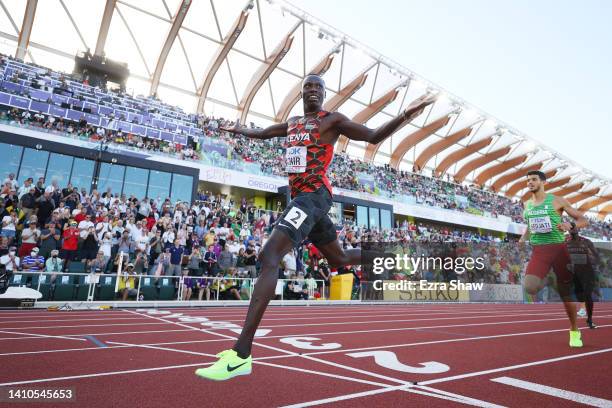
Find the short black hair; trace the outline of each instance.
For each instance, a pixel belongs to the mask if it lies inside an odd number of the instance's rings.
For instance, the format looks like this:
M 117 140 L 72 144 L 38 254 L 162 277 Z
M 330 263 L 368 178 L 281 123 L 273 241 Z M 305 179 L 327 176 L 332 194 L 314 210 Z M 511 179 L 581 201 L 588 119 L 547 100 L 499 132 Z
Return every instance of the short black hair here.
M 322 76 L 318 74 L 310 73 L 303 78 L 302 85 L 306 82 L 307 79 L 313 77 L 318 79 L 323 84 L 323 88 L 325 88 L 325 81 Z
M 534 170 L 527 172 L 527 176 L 536 175 L 538 176 L 541 181 L 546 181 L 546 176 L 544 172 L 537 170 Z

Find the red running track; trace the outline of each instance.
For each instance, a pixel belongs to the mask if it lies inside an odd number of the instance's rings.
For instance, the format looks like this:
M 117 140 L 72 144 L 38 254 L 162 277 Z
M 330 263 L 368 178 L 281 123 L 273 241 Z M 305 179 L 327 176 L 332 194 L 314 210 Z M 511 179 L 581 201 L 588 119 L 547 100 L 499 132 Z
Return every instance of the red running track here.
M 217 352 L 231 347 L 246 313 L 246 307 L 51 312 L 38 310 L 0 312 L 0 391 L 11 388 L 50 389 L 73 388 L 76 401 L 47 403 L 43 406 L 106 407 L 207 407 L 332 406 L 340 407 L 379 406 L 451 407 L 455 406 L 514 407 L 612 406 L 612 304 L 598 303 L 595 312 L 596 330 L 586 329 L 583 318 L 580 322 L 585 346 L 579 350 L 568 347 L 568 323 L 561 305 L 504 305 L 470 304 L 445 305 L 297 306 L 271 307 L 265 316 L 253 350 L 255 364 L 251 375 L 220 383 L 210 382 L 197 378 L 193 373 L 196 368 L 210 364 Z M 19 407 L 42 406 L 38 403 L 19 403 Z

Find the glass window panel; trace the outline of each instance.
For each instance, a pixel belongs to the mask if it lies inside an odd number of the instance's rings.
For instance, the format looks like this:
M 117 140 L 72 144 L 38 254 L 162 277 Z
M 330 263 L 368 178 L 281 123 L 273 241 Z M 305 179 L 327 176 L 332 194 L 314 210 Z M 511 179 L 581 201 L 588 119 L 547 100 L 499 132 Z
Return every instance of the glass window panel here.
M 0 144 L 0 180 L 5 180 L 10 173 L 14 173 L 16 178 L 19 169 L 19 165 L 21 158 L 23 147 L 1 143 Z
M 49 160 L 49 164 L 47 168 L 47 172 L 46 177 L 47 184 L 51 184 L 53 181 L 57 181 L 59 187 L 64 188 L 68 183 L 70 176 L 71 169 L 73 160 L 73 157 L 61 154 L 51 153 Z
M 368 208 L 364 206 L 357 206 L 357 226 L 362 227 L 366 227 L 366 229 L 369 225 L 368 220 Z
M 380 212 L 379 209 L 375 208 L 369 208 L 369 214 L 370 228 L 377 228 L 380 226 L 379 217 Z
M 193 177 L 185 175 L 177 174 L 173 174 L 172 185 L 171 198 L 173 202 L 177 201 L 177 200 L 190 202 L 192 198 L 193 184 Z
M 83 188 L 90 192 L 94 169 L 94 161 L 78 158 L 74 158 L 72 173 L 70 181 L 73 187 L 78 187 L 79 191 Z
M 380 214 L 381 216 L 381 228 L 384 229 L 391 229 L 392 227 L 392 222 L 391 211 L 382 209 Z
M 48 151 L 26 148 L 23 157 L 19 172 L 18 179 L 20 181 L 26 180 L 27 178 L 32 177 L 35 183 L 37 182 L 39 177 L 44 177 L 47 163 L 49 155 Z
M 100 172 L 98 182 L 98 191 L 102 192 L 106 192 L 110 187 L 112 195 L 121 194 L 123 185 L 123 181 L 125 170 L 125 166 L 120 165 L 116 165 L 109 163 L 102 163 L 100 167 Z
M 159 198 L 162 200 L 168 198 L 169 194 L 171 178 L 171 173 L 161 172 L 162 171 L 151 170 L 149 180 L 148 192 L 147 194 L 149 198 L 155 199 Z
M 123 193 L 128 197 L 133 195 L 140 200 L 146 196 L 148 176 L 149 170 L 140 168 L 130 167 L 126 168 L 125 180 L 123 188 Z

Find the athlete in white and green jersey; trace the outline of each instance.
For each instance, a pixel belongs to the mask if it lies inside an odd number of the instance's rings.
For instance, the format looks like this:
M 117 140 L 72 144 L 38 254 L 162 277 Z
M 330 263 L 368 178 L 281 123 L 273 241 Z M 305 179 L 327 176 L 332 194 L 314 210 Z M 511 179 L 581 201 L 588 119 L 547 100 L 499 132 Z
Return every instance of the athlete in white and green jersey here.
M 525 272 L 524 285 L 526 292 L 533 297 L 545 286 L 546 276 L 552 268 L 557 277 L 557 289 L 562 299 L 571 324 L 570 335 L 570 347 L 582 347 L 582 342 L 576 321 L 576 307 L 570 295 L 573 279 L 568 267 L 571 262 L 565 240 L 564 233 L 575 227 L 582 228 L 588 225 L 588 220 L 569 203 L 565 198 L 546 193 L 544 188 L 546 177 L 542 171 L 529 171 L 527 175 L 527 186 L 532 195 L 531 199 L 525 205 L 524 217 L 527 222 L 527 228 L 519 242 L 524 242 L 528 239 L 532 247 L 532 255 Z M 576 221 L 570 223 L 563 222 L 562 217 L 564 211 Z

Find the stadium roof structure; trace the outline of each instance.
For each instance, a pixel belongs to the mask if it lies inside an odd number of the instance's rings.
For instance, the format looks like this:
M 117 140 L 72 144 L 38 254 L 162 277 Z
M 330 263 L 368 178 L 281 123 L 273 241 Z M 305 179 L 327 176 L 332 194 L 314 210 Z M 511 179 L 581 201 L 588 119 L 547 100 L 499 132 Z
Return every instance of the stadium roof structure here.
M 427 91 L 441 91 L 440 99 L 419 117 L 376 146 L 341 138 L 336 149 L 367 161 L 388 164 L 401 170 L 421 169 L 427 174 L 450 175 L 458 182 L 475 182 L 513 198 L 526 198 L 524 175 L 527 170 L 540 169 L 548 174 L 552 192 L 565 195 L 582 210 L 596 212 L 601 216 L 612 214 L 612 180 L 589 170 L 394 61 L 380 54 L 284 0 L 43 0 L 0 0 L 0 52 L 61 71 L 73 72 L 75 54 L 87 50 L 129 64 L 128 91 L 141 95 L 155 94 L 166 102 L 180 106 L 188 112 L 199 111 L 215 117 L 238 118 L 264 126 L 302 112 L 299 93 L 301 80 L 308 73 L 320 73 L 326 81 L 327 93 L 326 110 L 337 110 L 370 127 L 376 127 L 400 112 L 413 100 Z

